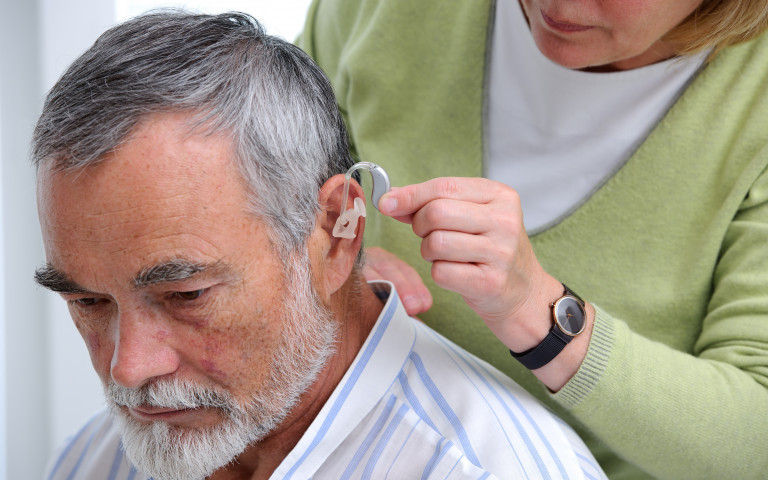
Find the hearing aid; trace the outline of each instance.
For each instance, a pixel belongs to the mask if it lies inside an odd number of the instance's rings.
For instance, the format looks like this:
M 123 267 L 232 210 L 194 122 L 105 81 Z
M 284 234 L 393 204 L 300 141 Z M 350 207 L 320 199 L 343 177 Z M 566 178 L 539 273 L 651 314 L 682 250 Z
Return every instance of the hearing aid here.
M 389 191 L 391 187 L 388 175 L 384 169 L 378 165 L 370 162 L 358 162 L 351 167 L 345 174 L 345 181 L 342 202 L 342 212 L 337 220 L 332 233 L 334 237 L 343 238 L 355 238 L 356 234 L 356 229 L 359 218 L 366 216 L 365 205 L 363 200 L 358 197 L 354 199 L 353 205 L 353 209 L 347 211 L 346 207 L 348 198 L 349 184 L 353 173 L 359 169 L 364 169 L 371 173 L 373 184 L 371 198 L 374 207 L 378 210 L 378 203 L 382 196 Z

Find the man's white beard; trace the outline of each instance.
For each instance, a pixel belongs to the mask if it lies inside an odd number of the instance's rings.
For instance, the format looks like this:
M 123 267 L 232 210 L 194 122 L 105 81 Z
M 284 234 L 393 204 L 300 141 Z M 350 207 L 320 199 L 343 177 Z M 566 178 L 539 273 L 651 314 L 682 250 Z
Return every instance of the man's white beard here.
M 306 255 L 298 255 L 285 263 L 288 267 L 286 277 L 288 291 L 284 317 L 274 321 L 282 321 L 285 327 L 282 341 L 271 362 L 270 375 L 265 385 L 243 405 L 235 401 L 229 393 L 175 380 L 156 381 L 134 390 L 111 383 L 104 386 L 108 405 L 121 434 L 123 447 L 128 458 L 136 468 L 158 480 L 191 480 L 204 479 L 220 468 L 230 463 L 250 445 L 262 439 L 283 421 L 301 396 L 312 384 L 328 358 L 334 351 L 338 324 L 330 312 L 321 304 L 311 284 L 311 273 Z M 209 407 L 218 408 L 224 418 L 218 425 L 197 429 L 188 429 L 171 426 L 160 420 L 147 425 L 134 419 L 123 407 L 136 407 L 148 405 L 178 409 Z

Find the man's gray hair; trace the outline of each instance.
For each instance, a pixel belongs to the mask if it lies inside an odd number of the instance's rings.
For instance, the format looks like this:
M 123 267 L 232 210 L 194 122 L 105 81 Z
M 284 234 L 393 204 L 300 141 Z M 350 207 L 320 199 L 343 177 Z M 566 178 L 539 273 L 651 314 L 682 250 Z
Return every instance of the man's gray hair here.
M 74 170 L 93 164 L 125 142 L 136 125 L 151 114 L 188 111 L 194 114 L 192 129 L 201 129 L 207 134 L 227 133 L 232 139 L 234 156 L 250 189 L 252 210 L 269 224 L 276 247 L 289 251 L 302 246 L 313 228 L 318 205 L 319 187 L 334 174 L 346 172 L 353 162 L 349 154 L 346 131 L 327 77 L 303 51 L 283 40 L 266 34 L 256 19 L 241 13 L 202 15 L 177 10 L 152 12 L 109 29 L 67 70 L 48 95 L 34 133 L 31 159 L 38 170 L 45 163 L 57 169 Z

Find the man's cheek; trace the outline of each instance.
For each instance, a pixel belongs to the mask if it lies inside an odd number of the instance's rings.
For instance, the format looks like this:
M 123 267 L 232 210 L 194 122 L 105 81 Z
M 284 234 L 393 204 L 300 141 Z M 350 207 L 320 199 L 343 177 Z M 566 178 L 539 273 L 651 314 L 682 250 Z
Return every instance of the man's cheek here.
M 96 333 L 91 332 L 83 335 L 83 340 L 86 345 L 92 365 L 95 371 L 100 378 L 102 382 L 106 383 L 110 381 L 111 377 L 110 375 L 112 356 L 114 349 L 114 344 Z
M 214 361 L 204 359 L 200 361 L 203 368 L 207 374 L 220 379 L 225 380 L 227 379 L 227 375 L 224 371 L 219 369 Z
M 203 335 L 197 335 L 195 339 L 190 338 L 185 344 L 189 346 L 191 351 L 198 352 L 196 363 L 198 369 L 211 380 L 226 388 L 235 395 L 260 389 L 269 378 L 274 354 L 280 347 L 283 336 L 264 325 L 254 325 L 246 321 L 230 323 L 227 329 L 214 328 L 212 323 Z
M 90 352 L 100 352 L 102 344 L 100 336 L 93 332 L 89 332 L 84 336 L 84 340 L 89 351 Z

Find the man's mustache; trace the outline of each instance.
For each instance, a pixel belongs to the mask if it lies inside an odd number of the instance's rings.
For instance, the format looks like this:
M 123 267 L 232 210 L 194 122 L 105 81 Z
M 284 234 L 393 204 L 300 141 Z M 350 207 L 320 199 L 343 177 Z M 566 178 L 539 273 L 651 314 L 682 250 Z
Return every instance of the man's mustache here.
M 177 409 L 217 408 L 229 413 L 237 410 L 237 404 L 228 392 L 222 392 L 197 384 L 176 380 L 156 380 L 137 389 L 133 389 L 110 382 L 105 386 L 105 394 L 107 399 L 120 406 L 135 408 L 146 406 Z

